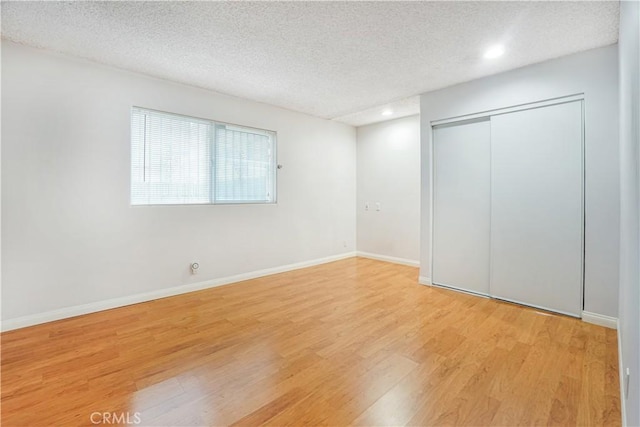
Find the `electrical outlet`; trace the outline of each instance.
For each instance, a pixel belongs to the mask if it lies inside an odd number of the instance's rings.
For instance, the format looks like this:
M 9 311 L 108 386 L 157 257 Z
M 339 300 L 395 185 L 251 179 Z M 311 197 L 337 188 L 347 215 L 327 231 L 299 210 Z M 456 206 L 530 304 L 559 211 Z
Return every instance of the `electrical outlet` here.
M 198 262 L 194 262 L 190 264 L 191 273 L 194 275 L 198 273 L 198 270 L 200 266 Z
M 343 241 L 343 247 L 346 248 L 347 248 L 347 241 L 345 241 L 347 240 Z

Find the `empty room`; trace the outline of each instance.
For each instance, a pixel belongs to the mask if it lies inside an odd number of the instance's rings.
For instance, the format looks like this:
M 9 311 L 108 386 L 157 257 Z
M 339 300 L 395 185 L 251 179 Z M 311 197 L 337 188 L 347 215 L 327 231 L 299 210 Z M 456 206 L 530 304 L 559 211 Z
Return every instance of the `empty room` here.
M 0 421 L 3 426 L 321 426 L 640 426 L 640 1 L 1 1 L 1 84 Z

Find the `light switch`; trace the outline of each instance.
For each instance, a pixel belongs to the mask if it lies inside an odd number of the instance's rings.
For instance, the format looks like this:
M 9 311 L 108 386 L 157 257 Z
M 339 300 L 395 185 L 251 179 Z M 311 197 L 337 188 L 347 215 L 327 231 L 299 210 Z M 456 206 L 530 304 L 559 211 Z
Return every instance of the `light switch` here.
M 381 204 L 380 202 L 376 202 L 375 205 L 375 207 L 376 211 L 380 211 L 381 209 Z
M 365 202 L 365 207 L 364 205 L 365 211 L 369 211 L 370 210 L 370 206 L 369 202 Z

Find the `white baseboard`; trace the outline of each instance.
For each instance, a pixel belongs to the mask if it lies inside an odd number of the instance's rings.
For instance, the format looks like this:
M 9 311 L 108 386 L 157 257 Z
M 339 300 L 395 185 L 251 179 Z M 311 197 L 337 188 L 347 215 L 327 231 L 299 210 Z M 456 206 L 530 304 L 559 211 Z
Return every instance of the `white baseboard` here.
M 138 294 L 54 310 L 46 312 L 1 321 L 0 330 L 7 331 L 77 316 L 135 304 L 210 288 L 299 269 L 336 261 L 356 256 L 356 251 L 347 253 L 271 268 L 215 279 Z
M 625 384 L 624 377 L 624 366 L 622 354 L 621 332 L 620 327 L 620 323 L 618 320 L 617 325 L 617 337 L 618 345 L 619 367 L 619 374 L 621 414 L 622 427 L 627 427 L 626 412 Z
M 389 256 L 370 253 L 367 252 L 357 251 L 355 256 L 362 257 L 377 260 L 383 261 L 415 267 L 419 267 L 420 265 L 419 261 L 401 258 Z
M 418 280 L 419 284 L 431 286 L 432 285 L 431 278 L 423 276 L 419 276 L 419 278 Z
M 607 327 L 613 329 L 617 329 L 618 324 L 618 320 L 617 318 L 595 313 L 584 311 L 582 311 L 582 317 L 581 315 L 583 321 L 601 326 Z

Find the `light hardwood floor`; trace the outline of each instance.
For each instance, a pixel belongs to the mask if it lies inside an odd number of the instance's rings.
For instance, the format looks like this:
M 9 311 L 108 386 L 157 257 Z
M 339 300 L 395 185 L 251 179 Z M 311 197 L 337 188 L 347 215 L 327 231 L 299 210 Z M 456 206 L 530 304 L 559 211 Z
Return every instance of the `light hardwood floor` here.
M 418 269 L 361 258 L 351 259 L 5 333 L 2 337 L 2 426 L 90 425 L 108 411 L 145 425 L 454 425 L 620 425 L 616 331 L 569 318 L 447 290 L 417 284 Z

